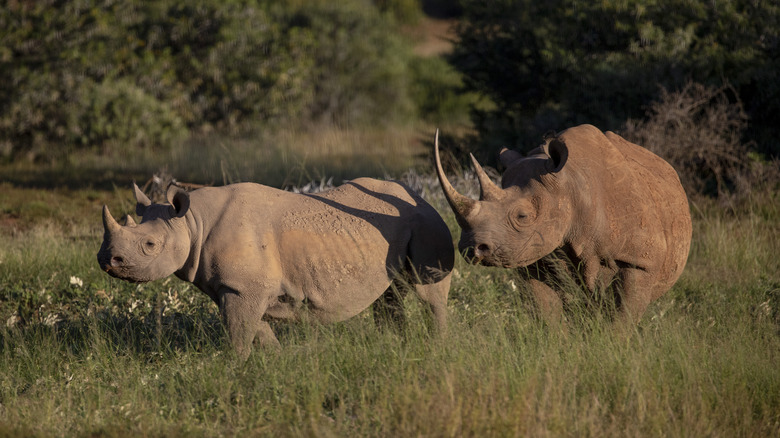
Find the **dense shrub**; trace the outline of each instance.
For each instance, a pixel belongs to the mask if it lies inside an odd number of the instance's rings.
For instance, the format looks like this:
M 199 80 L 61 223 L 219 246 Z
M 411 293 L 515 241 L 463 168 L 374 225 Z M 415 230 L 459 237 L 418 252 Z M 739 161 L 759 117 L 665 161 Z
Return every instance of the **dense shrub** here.
M 423 57 L 413 59 L 410 65 L 410 69 L 413 80 L 410 93 L 421 118 L 439 125 L 454 124 L 467 124 L 469 117 L 469 106 L 477 101 L 477 96 L 473 93 L 462 93 L 463 84 L 461 76 L 443 57 Z
M 617 129 L 629 118 L 641 117 L 643 108 L 656 98 L 659 84 L 672 92 L 680 89 L 690 80 L 709 86 L 720 86 L 726 79 L 733 87 L 751 121 L 747 132 L 764 152 L 780 154 L 779 131 L 776 115 L 780 109 L 780 82 L 776 79 L 780 64 L 780 6 L 775 2 L 738 0 L 714 2 L 703 0 L 673 0 L 649 2 L 643 0 L 586 2 L 561 0 L 543 2 L 526 0 L 503 0 L 492 2 L 463 0 L 464 17 L 457 31 L 459 38 L 453 58 L 454 65 L 463 72 L 467 89 L 483 93 L 496 103 L 495 109 L 476 111 L 474 117 L 483 144 L 492 149 L 502 144 L 528 148 L 535 145 L 541 133 L 587 122 L 605 129 Z
M 156 2 L 126 1 L 67 2 L 48 0 L 40 2 L 13 2 L 0 10 L 0 28 L 4 29 L 0 58 L 0 158 L 54 158 L 76 148 L 111 149 L 114 145 L 164 147 L 179 139 L 184 130 L 228 129 L 234 131 L 247 124 L 274 121 L 361 124 L 408 119 L 416 110 L 408 94 L 410 47 L 398 34 L 392 13 L 383 13 L 373 3 L 356 0 L 338 2 L 318 1 L 275 2 L 268 0 L 178 2 L 170 0 Z
M 747 125 L 747 118 L 739 101 L 733 104 L 733 89 L 726 87 L 707 87 L 700 84 L 689 83 L 676 93 L 662 89 L 660 99 L 649 106 L 645 119 L 628 121 L 622 134 L 628 139 L 644 146 L 670 162 L 676 169 L 689 195 L 715 194 L 725 201 L 739 199 L 754 190 L 767 187 L 772 188 L 780 179 L 780 168 L 777 163 L 764 163 L 754 151 L 754 145 L 743 141 L 743 132 Z
M 360 1 L 335 2 L 324 0 L 311 0 L 296 10 L 291 19 L 292 29 L 306 32 L 316 43 L 311 46 L 307 57 L 313 64 L 308 76 L 307 86 L 312 87 L 312 98 L 304 110 L 303 118 L 311 121 L 333 123 L 341 125 L 379 123 L 385 123 L 410 118 L 415 111 L 408 93 L 409 81 L 408 65 L 411 58 L 411 47 L 395 30 L 392 17 L 380 14 L 377 10 L 368 8 Z
M 415 24 L 419 22 L 423 16 L 423 11 L 421 7 L 421 0 L 373 0 L 382 12 L 388 13 L 401 23 L 406 24 Z

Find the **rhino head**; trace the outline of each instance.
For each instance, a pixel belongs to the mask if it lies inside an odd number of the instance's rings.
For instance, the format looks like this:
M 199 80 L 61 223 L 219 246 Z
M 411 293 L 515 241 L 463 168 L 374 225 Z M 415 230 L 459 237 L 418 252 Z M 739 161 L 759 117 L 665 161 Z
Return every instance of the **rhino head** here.
M 435 142 L 435 155 L 437 174 L 446 198 L 453 211 L 462 230 L 458 250 L 472 263 L 491 266 L 514 267 L 528 266 L 562 246 L 572 222 L 572 205 L 565 167 L 569 151 L 561 140 L 553 139 L 531 152 L 528 157 L 504 148 L 500 154 L 501 161 L 507 168 L 502 179 L 502 189 L 493 183 L 472 154 L 471 158 L 480 186 L 480 200 L 474 200 L 458 193 L 450 183 L 443 171 L 440 159 L 437 132 Z
M 136 224 L 130 216 L 126 216 L 126 223 L 123 227 L 114 218 L 105 204 L 103 208 L 104 239 L 97 256 L 99 266 L 111 276 L 133 282 L 145 282 L 164 278 L 178 270 L 184 265 L 189 255 L 190 239 L 185 217 L 190 205 L 189 193 L 173 185 L 168 188 L 167 193 L 168 204 L 154 204 L 134 183 L 133 187 L 136 200 L 136 213 L 142 217 L 141 224 Z

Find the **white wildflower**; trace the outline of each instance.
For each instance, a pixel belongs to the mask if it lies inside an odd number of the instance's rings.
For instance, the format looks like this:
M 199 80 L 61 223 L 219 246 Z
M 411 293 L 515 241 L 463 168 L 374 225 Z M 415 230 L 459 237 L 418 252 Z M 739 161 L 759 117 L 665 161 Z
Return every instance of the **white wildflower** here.
M 137 308 L 142 304 L 143 304 L 141 300 L 136 300 L 130 303 L 130 305 L 129 312 L 132 313 L 134 312 L 136 308 Z
M 16 311 L 7 319 L 6 323 L 6 327 L 11 328 L 12 328 L 21 321 L 21 318 Z
M 53 313 L 52 313 L 47 315 L 43 322 L 45 325 L 49 326 L 53 326 L 62 320 L 62 319 L 59 314 Z
M 83 287 L 83 281 L 79 278 L 75 276 L 71 276 L 70 279 L 70 283 L 71 285 L 75 285 L 79 287 Z

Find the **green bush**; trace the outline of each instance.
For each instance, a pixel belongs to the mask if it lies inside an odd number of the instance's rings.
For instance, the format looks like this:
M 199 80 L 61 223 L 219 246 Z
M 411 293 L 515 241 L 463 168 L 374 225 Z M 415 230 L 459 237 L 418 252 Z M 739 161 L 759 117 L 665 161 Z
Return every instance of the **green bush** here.
M 391 14 L 398 22 L 405 24 L 415 24 L 419 22 L 423 16 L 423 12 L 421 4 L 421 0 L 374 0 L 374 2 L 381 11 Z
M 437 125 L 452 124 L 468 124 L 470 106 L 476 102 L 477 96 L 473 93 L 462 92 L 463 84 L 461 76 L 445 59 L 438 57 L 421 57 L 414 59 L 410 66 L 413 79 L 410 93 L 419 112 L 420 117 Z
M 780 154 L 776 116 L 780 103 L 780 87 L 777 80 L 780 45 L 780 6 L 772 2 L 681 0 L 650 2 L 640 0 L 589 2 L 566 0 L 543 2 L 524 0 L 503 0 L 495 2 L 463 1 L 464 18 L 457 31 L 459 38 L 453 58 L 454 65 L 464 74 L 466 88 L 484 94 L 497 104 L 494 110 L 475 112 L 475 122 L 485 144 L 492 149 L 501 145 L 527 147 L 536 146 L 542 133 L 588 122 L 604 129 L 617 129 L 629 118 L 641 117 L 645 107 L 658 96 L 659 85 L 672 92 L 692 81 L 708 86 L 721 86 L 726 80 L 734 87 L 751 121 L 747 133 L 767 152 Z
M 349 1 L 337 2 L 317 0 L 308 2 L 293 11 L 290 20 L 291 30 L 307 33 L 316 41 L 308 54 L 312 64 L 307 85 L 312 87 L 312 99 L 302 114 L 304 121 L 333 123 L 341 125 L 384 123 L 407 120 L 414 116 L 415 109 L 408 93 L 409 81 L 408 65 L 412 56 L 411 47 L 395 30 L 395 25 L 390 16 L 380 14 L 377 9 L 369 8 L 361 1 Z
M 178 139 L 186 129 L 200 131 L 223 129 L 235 132 L 250 124 L 270 122 L 368 124 L 409 120 L 417 113 L 409 93 L 411 47 L 397 32 L 395 18 L 372 3 L 355 0 L 340 2 L 313 1 L 280 3 L 268 0 L 230 1 L 205 0 L 192 4 L 165 0 L 157 2 L 92 2 L 78 3 L 51 0 L 33 3 L 13 3 L 0 10 L 0 28 L 4 28 L 4 43 L 0 50 L 0 158 L 57 158 L 75 149 L 91 148 L 110 152 L 115 146 L 152 145 L 165 148 Z
M 67 139 L 84 146 L 97 145 L 110 145 L 136 147 L 153 146 L 158 143 L 166 144 L 184 138 L 186 131 L 182 119 L 165 103 L 151 96 L 138 86 L 125 80 L 106 80 L 100 84 L 86 81 L 82 84 L 79 95 L 84 105 L 81 106 L 84 110 L 72 126 L 71 131 L 76 138 Z

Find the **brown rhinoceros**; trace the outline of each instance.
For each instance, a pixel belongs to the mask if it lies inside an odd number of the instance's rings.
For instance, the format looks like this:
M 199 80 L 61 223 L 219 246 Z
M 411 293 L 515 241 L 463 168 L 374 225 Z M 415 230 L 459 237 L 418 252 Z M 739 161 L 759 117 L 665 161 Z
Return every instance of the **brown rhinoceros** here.
M 506 167 L 500 188 L 493 183 L 475 159 L 471 156 L 481 189 L 479 201 L 460 195 L 444 175 L 439 156 L 438 135 L 435 144 L 436 169 L 445 195 L 462 229 L 459 249 L 472 263 L 519 269 L 530 283 L 530 288 L 539 309 L 548 320 L 561 321 L 565 302 L 560 285 L 572 280 L 594 294 L 607 290 L 613 291 L 618 320 L 637 322 L 651 302 L 666 293 L 681 275 L 688 256 L 692 232 L 688 201 L 675 170 L 661 158 L 611 132 L 603 133 L 592 125 L 580 125 L 548 138 L 544 144 L 530 152 L 527 157 L 505 148 L 500 153 L 500 160 Z
M 403 321 L 403 311 L 397 299 L 403 284 L 414 284 L 418 297 L 430 307 L 437 329 L 445 330 L 446 304 L 454 259 L 454 248 L 449 230 L 437 212 L 424 200 L 400 183 L 361 178 L 319 194 L 296 194 L 252 183 L 202 188 L 189 193 L 172 185 L 167 191 L 168 204 L 153 204 L 135 184 L 136 212 L 143 219 L 137 226 L 128 215 L 128 223 L 122 227 L 112 216 L 107 207 L 103 208 L 104 240 L 97 256 L 100 266 L 113 277 L 135 282 L 153 281 L 174 274 L 181 279 L 193 283 L 218 305 L 232 345 L 242 358 L 248 357 L 254 338 L 263 345 L 279 343 L 265 318 L 299 320 L 304 313 L 317 322 L 336 322 L 352 317 L 374 303 L 375 317 Z

